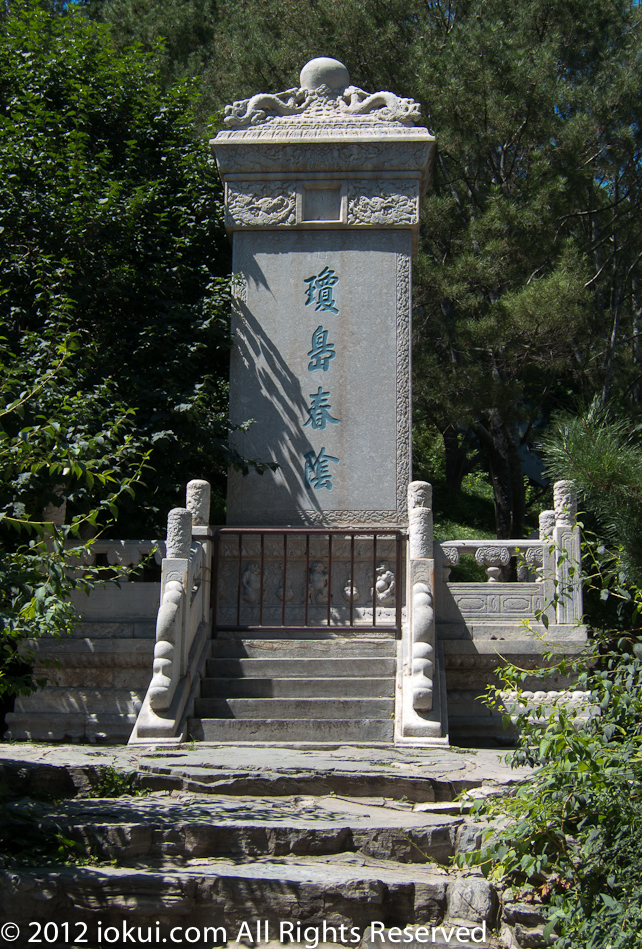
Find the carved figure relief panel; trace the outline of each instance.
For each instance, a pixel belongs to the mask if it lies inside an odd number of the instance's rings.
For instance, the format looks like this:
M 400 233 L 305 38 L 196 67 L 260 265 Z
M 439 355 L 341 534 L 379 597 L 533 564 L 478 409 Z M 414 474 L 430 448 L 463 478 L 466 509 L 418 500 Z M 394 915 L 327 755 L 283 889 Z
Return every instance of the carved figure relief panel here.
M 419 201 L 419 181 L 415 180 L 366 179 L 348 182 L 348 225 L 385 226 L 413 225 L 418 223 Z
M 228 183 L 226 187 L 226 224 L 233 226 L 270 226 L 285 225 L 290 226 L 296 224 L 296 185 L 290 181 L 253 181 Z
M 379 538 L 375 554 L 372 538 L 357 539 L 352 552 L 349 540 L 333 542 L 330 558 L 327 537 L 311 538 L 306 551 L 305 538 L 289 537 L 285 553 L 282 534 L 265 540 L 262 556 L 258 538 L 244 536 L 240 545 L 236 536 L 221 543 L 218 576 L 218 621 L 220 625 L 255 624 L 261 616 L 264 625 L 303 625 L 307 619 L 308 625 L 327 625 L 329 609 L 331 624 L 349 625 L 351 615 L 354 625 L 372 626 L 374 610 L 378 623 L 387 626 L 394 623 L 397 590 L 404 591 L 405 561 L 401 560 L 401 576 L 397 576 L 395 541 Z

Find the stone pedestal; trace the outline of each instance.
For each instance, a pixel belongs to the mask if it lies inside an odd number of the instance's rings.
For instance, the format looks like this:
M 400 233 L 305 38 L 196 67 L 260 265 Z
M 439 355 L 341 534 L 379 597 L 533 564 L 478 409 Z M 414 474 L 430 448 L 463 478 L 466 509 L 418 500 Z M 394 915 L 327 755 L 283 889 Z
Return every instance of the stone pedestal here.
M 417 128 L 418 104 L 387 92 L 370 95 L 350 85 L 346 68 L 334 60 L 314 60 L 301 71 L 301 88 L 274 95 L 259 95 L 226 108 L 228 129 L 213 139 L 213 148 L 225 185 L 226 219 L 233 241 L 236 298 L 229 415 L 237 425 L 254 420 L 247 430 L 234 435 L 234 445 L 243 457 L 277 464 L 277 471 L 230 474 L 227 522 L 234 525 L 401 526 L 407 522 L 405 499 L 410 475 L 410 260 L 417 232 L 420 197 L 428 183 L 434 140 L 425 128 Z

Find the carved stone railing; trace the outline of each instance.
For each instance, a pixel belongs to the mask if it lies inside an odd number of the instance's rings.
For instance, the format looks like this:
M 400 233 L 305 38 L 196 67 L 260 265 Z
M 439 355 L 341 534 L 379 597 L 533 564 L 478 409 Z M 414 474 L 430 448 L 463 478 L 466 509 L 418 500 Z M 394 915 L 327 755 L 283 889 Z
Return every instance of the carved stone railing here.
M 515 541 L 475 540 L 466 540 L 442 542 L 439 546 L 442 554 L 442 582 L 449 582 L 451 569 L 459 564 L 462 556 L 472 556 L 477 564 L 485 567 L 489 583 L 504 582 L 507 578 L 506 574 L 513 557 L 516 561 L 516 579 L 525 583 L 533 579 L 542 580 L 542 574 L 544 547 L 542 540 L 527 540 Z
M 186 710 L 196 691 L 211 632 L 210 605 L 212 533 L 209 527 L 209 483 L 194 480 L 187 485 L 187 507 L 173 509 L 168 516 L 166 554 L 162 561 L 160 605 L 157 618 L 152 678 L 129 743 L 138 743 L 181 740 L 186 735 Z
M 587 635 L 581 619 L 580 531 L 575 520 L 575 503 L 571 483 L 559 482 L 554 486 L 555 510 L 542 513 L 539 538 L 524 540 L 463 540 L 432 544 L 431 485 L 414 481 L 409 490 L 408 589 L 408 622 L 404 625 L 403 646 L 402 700 L 397 716 L 396 735 L 397 741 L 440 743 L 450 727 L 460 734 L 501 734 L 501 716 L 498 729 L 490 723 L 491 712 L 479 705 L 479 697 L 493 680 L 498 667 L 507 660 L 517 661 L 532 669 L 540 664 L 544 647 L 533 631 L 569 655 L 581 649 Z M 485 580 L 474 582 L 450 582 L 451 569 L 468 556 L 487 571 Z M 444 701 L 448 686 L 448 712 Z
M 397 739 L 420 739 L 438 742 L 442 740 L 442 720 L 445 715 L 442 705 L 439 659 L 435 637 L 435 565 L 433 549 L 432 488 L 427 482 L 411 482 L 408 492 L 408 622 L 404 628 L 403 657 L 401 676 L 402 699 L 400 713 L 397 717 Z
M 216 592 L 213 622 L 216 630 L 223 633 L 256 629 L 278 633 L 285 630 L 304 629 L 321 633 L 340 630 L 342 634 L 393 631 L 400 634 L 402 622 L 404 575 L 403 549 L 406 541 L 402 530 L 391 528 L 263 528 L 225 527 L 217 530 L 215 553 Z
M 576 504 L 571 482 L 561 481 L 554 485 L 555 511 L 544 511 L 540 516 L 540 539 L 508 540 L 465 540 L 444 542 L 435 545 L 437 586 L 436 597 L 440 624 L 518 624 L 527 621 L 535 623 L 544 616 L 547 624 L 567 627 L 580 625 L 582 616 L 580 531 L 576 523 Z M 486 568 L 487 579 L 486 583 L 449 581 L 451 571 L 463 557 L 473 557 L 476 563 Z
M 165 541 L 147 540 L 114 540 L 98 538 L 91 541 L 79 558 L 79 563 L 84 566 L 94 566 L 99 565 L 110 566 L 118 569 L 123 568 L 121 580 L 126 581 L 136 580 L 136 574 L 128 569 L 138 567 L 146 561 L 150 559 L 160 567 L 165 553 Z M 72 548 L 79 546 L 71 540 L 67 545 Z

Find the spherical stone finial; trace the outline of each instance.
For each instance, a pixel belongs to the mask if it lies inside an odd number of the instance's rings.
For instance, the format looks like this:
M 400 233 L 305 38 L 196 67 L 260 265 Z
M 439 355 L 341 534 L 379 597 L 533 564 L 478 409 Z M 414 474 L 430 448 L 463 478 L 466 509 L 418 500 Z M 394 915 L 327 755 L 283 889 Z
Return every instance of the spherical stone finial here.
M 343 90 L 350 85 L 350 78 L 348 70 L 342 63 L 335 59 L 326 57 L 319 57 L 308 62 L 300 72 L 300 87 L 311 91 L 320 88 L 323 84 L 334 90 Z

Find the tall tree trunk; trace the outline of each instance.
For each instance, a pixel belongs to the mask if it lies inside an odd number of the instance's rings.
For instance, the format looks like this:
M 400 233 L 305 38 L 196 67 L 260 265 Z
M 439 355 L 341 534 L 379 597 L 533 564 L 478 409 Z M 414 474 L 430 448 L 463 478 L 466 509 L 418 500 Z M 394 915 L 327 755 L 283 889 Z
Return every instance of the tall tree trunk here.
M 640 300 L 639 278 L 635 275 L 632 279 L 633 326 L 632 353 L 632 358 L 636 374 L 640 373 L 642 366 L 642 340 L 640 336 L 642 332 L 642 306 Z M 632 396 L 637 403 L 642 399 L 642 380 L 638 376 L 635 380 L 632 387 Z
M 470 447 L 468 431 L 462 436 L 455 426 L 449 425 L 442 431 L 445 453 L 445 469 L 446 485 L 449 489 L 459 492 L 465 475 L 473 468 L 476 458 L 469 462 L 467 455 Z
M 486 413 L 486 424 L 476 423 L 475 431 L 479 438 L 487 462 L 493 490 L 495 507 L 496 529 L 498 539 L 514 539 L 523 537 L 525 512 L 525 488 L 521 460 L 519 454 L 519 441 L 516 429 L 505 423 L 497 409 L 493 409 Z

